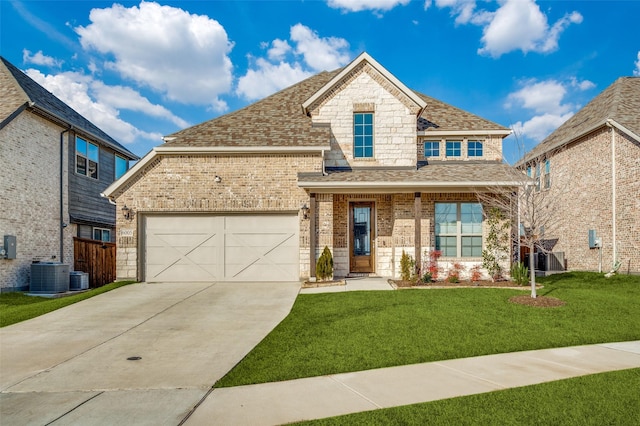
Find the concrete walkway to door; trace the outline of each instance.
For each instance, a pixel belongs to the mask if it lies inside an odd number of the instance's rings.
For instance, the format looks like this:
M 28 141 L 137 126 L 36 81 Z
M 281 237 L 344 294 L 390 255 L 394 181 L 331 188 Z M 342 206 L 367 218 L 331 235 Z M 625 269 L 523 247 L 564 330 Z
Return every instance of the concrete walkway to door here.
M 128 424 L 143 425 L 177 425 L 186 417 L 193 407 L 207 395 L 212 385 L 235 365 L 289 313 L 300 287 L 298 282 L 286 283 L 233 283 L 135 284 L 118 289 L 33 319 L 0 329 L 0 420 L 2 424 L 28 425 L 65 424 L 100 425 Z

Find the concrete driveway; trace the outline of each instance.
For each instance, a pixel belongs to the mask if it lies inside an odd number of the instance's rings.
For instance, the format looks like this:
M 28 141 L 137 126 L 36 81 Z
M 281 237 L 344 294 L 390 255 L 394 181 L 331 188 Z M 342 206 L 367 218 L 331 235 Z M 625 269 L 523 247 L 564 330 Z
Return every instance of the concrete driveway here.
M 190 284 L 135 284 L 118 289 L 28 321 L 0 329 L 0 420 L 2 424 L 23 425 L 106 425 L 121 424 L 150 425 L 178 425 L 209 391 L 212 385 L 236 364 L 288 314 L 300 287 L 299 283 L 194 283 Z

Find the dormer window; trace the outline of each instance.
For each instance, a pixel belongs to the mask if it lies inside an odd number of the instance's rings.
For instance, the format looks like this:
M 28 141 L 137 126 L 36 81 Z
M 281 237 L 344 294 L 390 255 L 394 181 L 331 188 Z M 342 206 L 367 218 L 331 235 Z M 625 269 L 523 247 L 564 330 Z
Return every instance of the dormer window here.
M 461 157 L 461 146 L 462 142 L 460 141 L 446 141 L 446 157 Z
M 440 142 L 438 141 L 425 141 L 424 144 L 424 156 L 425 158 L 434 157 L 439 157 L 440 155 Z
M 468 151 L 468 157 L 482 157 L 483 155 L 483 143 L 480 141 L 473 141 L 469 140 L 467 145 Z
M 353 143 L 354 151 L 354 158 L 373 158 L 373 113 L 368 112 L 368 113 L 353 113 L 354 131 L 354 139 Z

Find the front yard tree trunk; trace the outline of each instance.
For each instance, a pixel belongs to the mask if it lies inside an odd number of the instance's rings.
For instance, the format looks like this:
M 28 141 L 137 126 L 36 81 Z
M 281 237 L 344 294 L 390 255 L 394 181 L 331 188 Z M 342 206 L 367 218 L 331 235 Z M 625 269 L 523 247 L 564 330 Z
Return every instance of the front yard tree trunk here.
M 535 263 L 534 254 L 535 245 L 531 243 L 530 245 L 529 243 L 529 254 L 530 252 L 529 261 L 530 278 L 531 286 L 531 295 L 532 299 L 537 297 L 536 291 L 535 268 Z

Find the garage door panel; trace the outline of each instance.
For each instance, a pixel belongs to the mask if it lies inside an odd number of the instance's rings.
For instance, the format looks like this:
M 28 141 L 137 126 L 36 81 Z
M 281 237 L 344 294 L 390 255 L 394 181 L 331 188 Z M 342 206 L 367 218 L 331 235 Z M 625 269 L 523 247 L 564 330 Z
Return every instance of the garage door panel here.
M 237 281 L 266 281 L 299 280 L 299 253 L 298 222 L 297 215 L 279 215 L 257 214 L 251 215 L 212 216 L 188 215 L 162 216 L 148 216 L 145 221 L 145 280 L 150 281 L 209 281 L 214 280 Z

